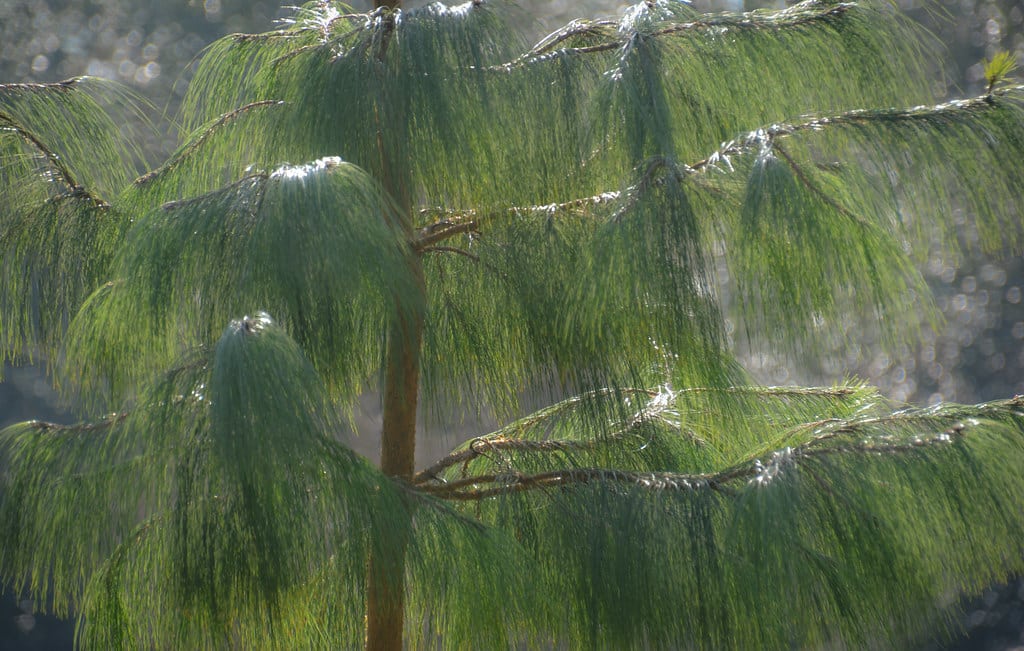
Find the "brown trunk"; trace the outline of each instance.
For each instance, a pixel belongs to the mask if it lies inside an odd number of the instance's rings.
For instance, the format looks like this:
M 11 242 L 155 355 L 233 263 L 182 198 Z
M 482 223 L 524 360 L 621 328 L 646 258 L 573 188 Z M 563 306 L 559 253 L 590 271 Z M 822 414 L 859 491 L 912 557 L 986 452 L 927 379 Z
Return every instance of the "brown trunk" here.
M 383 415 L 381 461 L 381 468 L 386 474 L 406 480 L 411 479 L 414 471 L 415 436 L 419 371 L 419 357 L 423 326 L 421 314 L 408 312 L 400 317 L 400 321 L 392 327 L 387 342 L 385 383 L 383 401 Z
M 411 480 L 415 469 L 415 438 L 423 322 L 422 305 L 407 305 L 398 298 L 396 319 L 387 334 L 383 399 L 383 419 L 381 445 L 381 470 L 387 475 L 406 481 Z M 368 582 L 365 650 L 370 651 L 399 651 L 403 650 L 405 598 L 404 584 L 406 540 L 394 541 L 394 555 L 386 558 L 371 553 L 368 565 Z M 401 116 L 399 108 L 388 105 L 386 97 L 382 97 L 375 111 L 381 180 L 384 191 L 396 202 L 403 220 L 402 229 L 409 239 L 412 235 L 412 203 L 406 176 L 392 166 L 406 162 L 392 142 L 388 147 L 385 131 L 387 123 L 381 116 L 391 110 Z M 410 252 L 410 272 L 418 284 L 421 298 L 426 295 L 421 261 L 415 253 Z M 379 61 L 384 62 L 394 23 L 389 21 L 378 54 Z M 401 6 L 401 0 L 375 0 L 375 7 L 397 8 Z
M 401 576 L 403 568 L 386 568 L 380 567 L 381 560 L 371 554 L 368 570 L 368 585 L 365 651 L 399 651 L 403 650 L 404 608 L 404 584 Z M 403 549 L 397 560 L 404 565 Z
M 401 317 L 393 327 L 387 342 L 381 457 L 381 468 L 386 474 L 407 481 L 411 479 L 415 469 L 415 438 L 419 369 L 419 360 L 423 323 L 421 313 L 414 311 Z M 400 651 L 403 647 L 404 613 L 404 541 L 399 544 L 395 557 L 389 560 L 398 567 L 385 567 L 380 564 L 387 562 L 371 554 L 368 570 L 368 583 L 366 637 L 366 651 Z M 417 258 L 414 271 L 421 273 Z

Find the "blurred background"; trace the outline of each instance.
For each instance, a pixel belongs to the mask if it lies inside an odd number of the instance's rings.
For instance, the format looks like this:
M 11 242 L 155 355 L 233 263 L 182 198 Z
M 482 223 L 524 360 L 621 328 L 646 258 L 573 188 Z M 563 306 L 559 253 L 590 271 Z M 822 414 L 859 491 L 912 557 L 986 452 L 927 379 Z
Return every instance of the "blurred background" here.
M 269 0 L 0 0 L 0 82 L 55 81 L 78 75 L 95 75 L 120 80 L 151 101 L 154 122 L 165 126 L 145 144 L 155 162 L 173 150 L 177 139 L 173 120 L 198 56 L 206 45 L 227 33 L 265 31 L 290 12 Z M 918 345 L 884 353 L 869 332 L 852 335 L 857 345 L 796 361 L 761 351 L 744 351 L 744 362 L 759 381 L 768 384 L 830 384 L 850 376 L 867 379 L 895 401 L 922 404 L 950 401 L 972 403 L 1024 393 L 1024 261 L 1020 257 L 968 258 L 954 263 L 935 255 L 924 267 L 946 321 L 939 329 L 925 333 Z M 932 0 L 926 9 L 921 0 L 897 0 L 896 4 L 929 27 L 947 47 L 945 59 L 935 62 L 935 94 L 941 98 L 979 94 L 984 86 L 982 61 L 1000 50 L 1015 52 L 1024 63 L 1024 0 Z M 931 645 L 925 649 L 1024 651 L 1024 578 L 992 588 L 964 605 L 964 638 L 943 647 Z M 48 380 L 33 366 L 6 367 L 0 389 L 0 427 L 31 418 L 68 422 L 72 416 L 61 408 Z M 0 596 L 0 649 L 71 649 L 72 624 L 35 613 L 31 603 L 4 592 Z M 534 40 L 576 17 L 593 18 L 618 14 L 625 4 L 610 0 L 521 0 L 524 33 Z M 707 11 L 740 10 L 783 4 L 756 0 L 694 0 L 698 7 Z M 369 456 L 376 456 L 372 435 L 357 438 L 356 447 Z M 363 411 L 368 431 L 377 419 L 374 400 L 369 399 Z M 367 10 L 370 2 L 352 2 L 354 10 Z

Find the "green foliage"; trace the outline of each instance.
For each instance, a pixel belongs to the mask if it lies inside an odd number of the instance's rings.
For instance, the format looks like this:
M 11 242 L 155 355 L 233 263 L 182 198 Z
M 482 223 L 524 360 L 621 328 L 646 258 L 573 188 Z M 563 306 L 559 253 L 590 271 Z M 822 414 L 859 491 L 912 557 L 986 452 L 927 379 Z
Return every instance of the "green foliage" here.
M 473 442 L 417 477 L 424 490 L 469 504 L 466 511 L 511 532 L 536 555 L 541 594 L 574 595 L 546 605 L 534 620 L 538 637 L 553 631 L 573 648 L 732 648 L 740 646 L 817 648 L 840 642 L 860 647 L 906 648 L 936 625 L 947 625 L 935 595 L 978 588 L 1004 577 L 1000 565 L 1022 570 L 1021 521 L 1000 518 L 993 531 L 982 534 L 977 526 L 993 514 L 1013 513 L 1024 497 L 1021 484 L 1011 478 L 1024 456 L 1021 438 L 1024 417 L 1019 399 L 975 407 L 950 407 L 893 412 L 880 397 L 862 387 L 842 386 L 824 389 L 733 389 L 743 416 L 724 413 L 718 391 L 654 391 L 634 418 L 603 440 L 580 440 L 578 433 L 589 396 L 568 402 Z
M 95 292 L 73 322 L 68 343 L 69 359 L 76 360 L 68 375 L 79 374 L 85 387 L 106 387 L 118 399 L 131 387 L 174 362 L 183 342 L 208 343 L 232 316 L 246 311 L 248 303 L 272 307 L 335 392 L 351 402 L 381 356 L 381 325 L 395 316 L 397 296 L 406 309 L 416 309 L 405 260 L 407 249 L 396 230 L 399 217 L 376 183 L 358 168 L 331 157 L 301 166 L 283 166 L 272 172 L 250 175 L 221 189 L 183 201 L 166 203 L 135 220 L 110 268 L 115 281 Z
M 137 648 L 168 644 L 181 648 L 223 647 L 229 640 L 249 647 L 357 646 L 362 636 L 363 599 L 369 550 L 388 560 L 401 553 L 396 541 L 409 540 L 408 571 L 423 592 L 420 603 L 446 608 L 445 626 L 490 647 L 485 634 L 472 633 L 472 621 L 493 617 L 494 603 L 474 597 L 483 585 L 515 587 L 515 550 L 497 534 L 450 512 L 446 507 L 389 480 L 332 437 L 338 423 L 319 377 L 298 346 L 265 313 L 232 322 L 211 351 L 196 351 L 154 383 L 129 411 L 91 426 L 65 427 L 30 421 L 5 430 L 0 441 L 9 465 L 0 510 L 4 544 L 1 560 L 5 580 L 46 602 L 52 597 L 57 613 L 77 609 L 83 617 L 78 640 L 90 648 Z M 447 545 L 459 549 L 463 564 L 438 568 L 437 553 Z M 492 588 L 493 595 L 515 607 L 515 593 Z
M 898 343 L 937 318 L 916 264 L 932 248 L 954 258 L 972 241 L 986 250 L 1022 251 L 1019 187 L 1024 187 L 1024 88 L 1002 85 L 1013 60 L 993 60 L 986 96 L 933 105 L 923 65 L 934 45 L 887 5 L 807 0 L 783 10 L 704 16 L 679 1 L 638 2 L 615 21 L 575 21 L 528 48 L 507 26 L 508 5 L 496 1 L 355 14 L 336 2 L 310 2 L 277 32 L 226 37 L 206 50 L 188 92 L 181 145 L 168 161 L 133 181 L 135 154 L 106 103 L 125 104 L 117 89 L 92 80 L 0 88 L 0 342 L 5 360 L 38 353 L 50 360 L 65 393 L 98 421 L 67 426 L 28 421 L 0 433 L 0 580 L 62 613 L 79 613 L 79 644 L 91 648 L 355 648 L 380 594 L 398 585 L 409 647 L 736 648 L 904 646 L 952 621 L 937 600 L 1024 570 L 1021 401 L 904 410 L 857 383 L 819 389 L 751 387 L 728 347 L 719 284 L 725 271 L 748 337 L 785 350 L 807 350 L 844 320 L 861 317 Z M 339 442 L 344 419 L 363 390 L 400 385 L 414 388 L 397 402 L 445 420 L 489 409 L 510 422 L 411 476 L 389 478 Z M 522 396 L 552 398 L 551 405 L 522 418 Z M 398 369 L 391 352 L 404 346 L 415 362 Z
M 996 53 L 990 61 L 986 61 L 984 72 L 985 79 L 988 83 L 988 91 L 991 92 L 996 85 L 1005 80 L 1006 77 L 1015 71 L 1017 67 L 1016 56 L 1012 53 L 1005 51 Z
M 78 78 L 52 85 L 28 84 L 0 84 L 0 247 L 4 282 L 0 284 L 0 359 L 6 361 L 36 354 L 38 348 L 48 358 L 56 357 L 69 322 L 83 300 L 106 276 L 106 267 L 123 237 L 126 219 L 103 200 L 126 186 L 137 153 L 120 131 L 115 115 L 103 110 L 111 104 L 130 114 L 136 110 L 134 102 L 117 86 L 99 79 Z

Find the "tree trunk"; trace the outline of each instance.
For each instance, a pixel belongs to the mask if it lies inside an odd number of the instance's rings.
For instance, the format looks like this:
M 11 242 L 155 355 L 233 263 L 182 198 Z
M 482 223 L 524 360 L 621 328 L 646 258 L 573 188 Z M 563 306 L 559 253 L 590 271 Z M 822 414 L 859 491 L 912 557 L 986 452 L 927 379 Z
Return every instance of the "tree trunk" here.
M 419 371 L 423 323 L 422 313 L 417 308 L 400 314 L 398 321 L 392 327 L 387 341 L 381 450 L 381 470 L 388 475 L 406 481 L 411 480 L 415 467 L 415 442 Z M 403 649 L 404 625 L 404 564 L 407 541 L 393 541 L 393 554 L 384 559 L 372 553 L 368 565 L 368 579 L 366 637 L 366 651 L 399 651 Z M 422 281 L 422 270 L 417 257 L 411 261 L 413 273 Z
M 400 315 L 399 321 L 391 328 L 387 343 L 381 453 L 381 468 L 386 474 L 404 480 L 411 480 L 415 467 L 415 441 L 420 352 L 423 325 L 422 314 L 416 309 Z M 384 560 L 371 554 L 368 570 L 366 651 L 400 651 L 403 647 L 404 615 L 404 557 L 406 541 L 399 541 L 393 558 L 388 559 L 395 567 L 383 567 Z M 422 271 L 417 257 L 413 263 L 422 280 Z
M 417 315 L 404 319 L 393 327 L 387 343 L 387 362 L 383 406 L 381 468 L 386 474 L 405 480 L 411 479 L 414 469 L 415 437 L 419 368 L 419 352 L 422 335 L 422 319 Z M 371 555 L 368 571 L 368 581 L 366 647 L 367 651 L 401 651 L 403 647 L 404 619 L 404 564 L 405 540 L 396 544 L 395 556 L 386 560 Z M 381 566 L 389 562 L 393 567 Z
M 399 316 L 399 322 L 392 327 L 387 341 L 385 385 L 383 399 L 383 415 L 381 461 L 381 468 L 386 474 L 406 480 L 411 479 L 414 471 L 415 437 L 419 371 L 419 358 L 423 327 L 422 316 L 417 310 L 409 310 Z M 423 273 L 418 268 L 413 271 Z
M 383 402 L 383 419 L 381 445 L 381 470 L 387 475 L 406 481 L 411 480 L 415 467 L 415 438 L 423 322 L 422 305 L 404 305 L 398 300 L 396 320 L 387 334 Z M 371 552 L 368 567 L 365 650 L 370 651 L 399 651 L 403 650 L 405 600 L 404 587 L 406 540 L 394 541 L 394 555 L 385 559 Z M 382 189 L 396 202 L 404 221 L 403 230 L 410 239 L 412 235 L 412 201 L 405 175 L 392 167 L 407 163 L 393 146 L 387 146 L 386 121 L 381 116 L 389 110 L 403 114 L 383 97 L 375 109 Z M 410 252 L 410 270 L 426 300 L 422 264 L 417 254 Z M 381 62 L 385 60 L 390 32 L 394 27 L 393 21 L 388 27 L 380 46 L 378 57 Z M 374 0 L 375 8 L 399 9 L 403 0 Z

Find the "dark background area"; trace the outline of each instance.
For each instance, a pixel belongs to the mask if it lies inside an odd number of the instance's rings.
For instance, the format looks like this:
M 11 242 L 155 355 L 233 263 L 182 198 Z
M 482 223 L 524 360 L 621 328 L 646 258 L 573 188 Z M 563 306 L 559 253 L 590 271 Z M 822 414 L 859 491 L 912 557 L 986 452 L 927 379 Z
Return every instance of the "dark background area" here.
M 204 0 L 0 0 L 0 81 L 53 81 L 84 74 L 113 78 L 128 84 L 152 102 L 153 122 L 167 126 L 145 143 L 155 162 L 174 148 L 176 135 L 173 119 L 197 56 L 213 39 L 231 32 L 264 31 L 287 12 L 271 1 Z M 970 256 L 955 262 L 935 256 L 924 267 L 947 323 L 922 337 L 921 344 L 885 354 L 868 333 L 853 333 L 860 345 L 798 361 L 755 349 L 744 353 L 745 361 L 758 380 L 769 384 L 830 383 L 852 376 L 867 379 L 896 401 L 927 405 L 940 401 L 977 402 L 1024 393 L 1024 261 L 1019 257 Z M 899 0 L 898 5 L 930 27 L 947 49 L 946 59 L 935 63 L 936 95 L 943 97 L 977 94 L 983 87 L 982 60 L 1000 50 L 1015 51 L 1024 63 L 1024 6 L 1021 2 L 964 0 L 933 3 L 927 12 L 918 0 Z M 1015 579 L 963 604 L 965 637 L 951 644 L 923 648 L 965 651 L 1024 649 L 1024 579 Z M 0 595 L 0 650 L 59 650 L 72 648 L 72 625 L 35 612 L 32 604 L 8 592 Z M 74 417 L 62 408 L 45 376 L 35 366 L 5 367 L 0 390 L 0 427 L 31 418 L 68 422 Z M 534 38 L 576 16 L 595 17 L 616 13 L 625 4 L 607 0 L 524 0 L 523 30 Z M 376 400 L 366 399 L 356 449 L 375 457 Z M 742 0 L 697 0 L 701 9 L 743 9 Z M 455 441 L 436 440 L 422 447 L 431 454 Z M 365 9 L 368 3 L 352 2 L 355 9 Z

